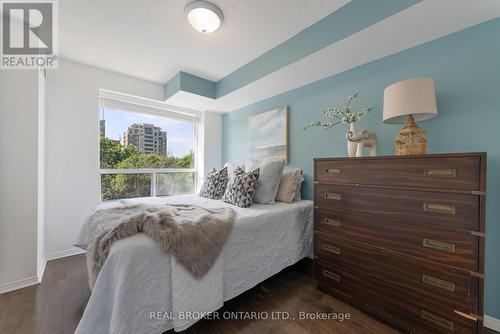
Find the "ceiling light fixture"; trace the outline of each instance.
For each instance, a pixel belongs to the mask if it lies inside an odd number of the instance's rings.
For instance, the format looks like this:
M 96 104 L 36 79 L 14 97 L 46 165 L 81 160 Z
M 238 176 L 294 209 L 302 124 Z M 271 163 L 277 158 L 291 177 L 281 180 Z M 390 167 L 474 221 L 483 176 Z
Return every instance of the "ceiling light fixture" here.
M 215 5 L 209 2 L 205 1 L 193 1 L 186 6 L 185 11 L 185 15 L 187 20 L 194 29 L 200 32 L 205 33 L 210 33 L 215 31 L 219 28 L 223 21 L 223 14 L 221 10 Z

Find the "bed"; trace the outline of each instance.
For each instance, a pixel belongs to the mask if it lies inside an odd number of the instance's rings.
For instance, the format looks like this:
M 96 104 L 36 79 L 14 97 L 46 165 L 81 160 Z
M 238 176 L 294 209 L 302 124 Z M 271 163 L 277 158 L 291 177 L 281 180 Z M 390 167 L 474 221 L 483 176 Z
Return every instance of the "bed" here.
M 214 297 L 219 308 L 226 301 L 235 297 L 291 265 L 306 257 L 312 257 L 312 201 L 302 200 L 289 204 L 277 202 L 273 205 L 255 204 L 248 208 L 239 208 L 218 200 L 213 200 L 193 195 L 179 195 L 167 197 L 126 200 L 131 203 L 166 204 L 194 204 L 209 208 L 232 207 L 236 212 L 236 221 L 232 231 L 217 262 L 221 262 L 222 271 L 207 274 L 205 281 L 209 281 L 209 285 L 197 286 L 197 282 L 185 275 L 181 277 L 171 269 L 175 258 L 163 252 L 153 240 L 141 234 L 116 242 L 112 247 L 108 257 L 97 278 L 90 298 L 76 332 L 77 334 L 160 333 L 173 328 L 177 331 L 187 328 L 199 319 L 199 315 L 190 315 L 191 319 L 175 320 L 171 317 L 173 311 L 178 311 L 186 305 L 186 310 L 193 301 L 181 299 L 195 295 L 197 308 L 203 311 L 205 302 L 207 311 L 213 311 Z M 82 248 L 87 246 L 89 232 L 85 226 L 76 242 Z M 113 202 L 105 202 L 98 207 L 105 208 L 113 206 Z M 221 290 L 220 299 L 215 291 Z

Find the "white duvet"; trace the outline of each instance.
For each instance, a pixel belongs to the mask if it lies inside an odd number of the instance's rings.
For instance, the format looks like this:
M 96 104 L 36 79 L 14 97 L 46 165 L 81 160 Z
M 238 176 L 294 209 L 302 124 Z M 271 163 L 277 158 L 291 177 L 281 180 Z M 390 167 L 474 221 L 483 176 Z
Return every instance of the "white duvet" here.
M 222 306 L 223 302 L 231 299 L 305 257 L 312 257 L 312 210 L 313 206 L 311 201 L 300 201 L 292 204 L 280 203 L 273 205 L 263 205 L 255 204 L 248 208 L 240 208 L 218 201 L 208 199 L 193 195 L 180 195 L 168 197 L 130 200 L 131 202 L 164 203 L 183 203 L 196 204 L 206 207 L 218 207 L 229 206 L 237 211 L 236 223 L 224 247 L 222 255 L 200 284 L 180 270 L 171 270 L 178 267 L 174 258 L 164 253 L 153 240 L 143 235 L 138 235 L 116 242 L 112 247 L 108 258 L 98 276 L 90 298 L 76 333 L 81 334 L 118 334 L 137 333 L 158 334 L 173 328 L 177 331 L 184 329 L 196 321 L 197 315 L 188 319 L 179 319 L 179 312 L 212 310 L 214 305 Z M 88 231 L 83 230 L 76 244 L 85 246 L 88 236 Z M 104 208 L 114 204 L 108 201 L 99 207 Z M 192 305 L 196 305 L 196 310 L 191 309 Z

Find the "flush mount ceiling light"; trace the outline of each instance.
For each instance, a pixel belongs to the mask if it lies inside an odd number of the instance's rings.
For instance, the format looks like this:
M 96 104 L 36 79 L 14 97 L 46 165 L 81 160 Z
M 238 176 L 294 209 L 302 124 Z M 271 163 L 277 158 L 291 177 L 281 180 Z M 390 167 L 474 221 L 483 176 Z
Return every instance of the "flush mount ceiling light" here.
M 215 31 L 219 28 L 223 21 L 223 14 L 221 10 L 215 5 L 209 2 L 205 1 L 193 1 L 186 6 L 185 11 L 185 15 L 187 20 L 194 29 L 200 32 L 205 33 L 210 33 Z

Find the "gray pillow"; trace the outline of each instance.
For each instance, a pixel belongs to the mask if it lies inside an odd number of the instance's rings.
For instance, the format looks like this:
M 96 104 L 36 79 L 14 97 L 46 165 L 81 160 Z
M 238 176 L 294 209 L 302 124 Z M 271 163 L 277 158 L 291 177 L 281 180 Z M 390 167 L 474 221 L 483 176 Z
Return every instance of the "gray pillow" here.
M 264 204 L 274 204 L 276 195 L 278 190 L 284 165 L 282 160 L 258 160 L 252 159 L 246 164 L 245 168 L 247 172 L 257 169 L 260 170 L 257 187 L 253 200 L 254 202 Z

